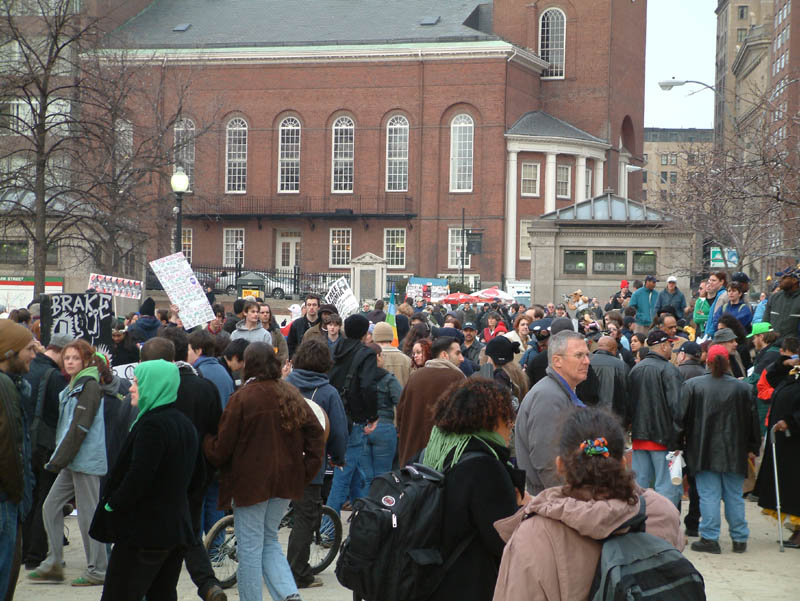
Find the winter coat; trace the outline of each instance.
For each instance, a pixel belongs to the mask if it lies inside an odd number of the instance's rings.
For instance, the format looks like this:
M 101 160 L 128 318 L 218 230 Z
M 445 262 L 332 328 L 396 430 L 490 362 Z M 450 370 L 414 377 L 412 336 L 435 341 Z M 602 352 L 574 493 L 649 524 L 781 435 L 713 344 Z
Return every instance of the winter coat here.
M 395 413 L 395 408 L 402 394 L 403 388 L 399 381 L 394 374 L 383 368 L 378 368 L 377 397 L 378 415 L 380 419 L 394 425 Z
M 706 336 L 712 337 L 718 328 L 719 319 L 722 314 L 722 308 L 728 301 L 727 291 L 724 289 L 720 289 L 713 299 L 708 300 L 709 306 L 708 319 L 704 330 Z
M 480 356 L 484 346 L 476 337 L 473 341 L 472 345 L 468 347 L 462 343 L 461 347 L 462 353 L 465 359 L 472 361 L 476 365 L 480 365 Z
M 649 290 L 646 286 L 642 286 L 632 294 L 629 306 L 636 308 L 635 322 L 637 325 L 649 327 L 653 320 L 655 307 L 659 294 L 655 289 Z
M 513 330 L 503 335 L 507 338 L 513 342 L 519 342 L 519 351 L 515 353 L 513 361 L 518 363 L 526 349 L 529 338 L 523 340 L 517 331 Z
M 671 305 L 676 311 L 678 320 L 683 317 L 686 306 L 685 296 L 676 286 L 675 293 L 670 293 L 666 288 L 659 293 L 654 309 L 654 316 L 657 316 L 660 309 Z
M 46 467 L 50 471 L 57 472 L 66 467 L 73 471 L 91 475 L 104 476 L 108 469 L 106 448 L 103 393 L 98 382 L 93 378 L 86 376 L 76 381 L 72 390 L 68 387 L 62 390 L 59 400 L 59 418 L 56 430 L 56 447 Z
M 30 440 L 27 435 L 28 425 L 22 408 L 30 394 L 30 385 L 20 377 L 0 372 L 0 503 L 9 500 L 13 503 L 21 503 L 21 514 L 26 515 L 32 501 L 32 491 L 34 479 L 31 469 L 31 457 Z
M 433 423 L 432 407 L 444 391 L 455 383 L 464 381 L 465 376 L 457 367 L 445 359 L 431 359 L 421 368 L 414 371 L 402 393 L 396 410 L 396 422 L 398 433 L 398 451 L 399 463 L 402 467 L 427 445 Z
M 143 343 L 156 336 L 158 330 L 162 324 L 160 320 L 153 316 L 143 315 L 128 328 L 128 335 L 137 343 Z
M 305 398 L 311 399 L 321 407 L 327 414 L 330 426 L 330 432 L 325 447 L 325 460 L 310 484 L 322 484 L 328 456 L 335 465 L 343 465 L 345 461 L 345 454 L 349 433 L 346 413 L 338 392 L 329 382 L 328 375 L 302 369 L 293 369 L 291 373 L 286 377 L 286 381 L 296 387 Z
M 216 436 L 206 435 L 203 446 L 206 456 L 211 463 L 221 469 L 220 480 L 219 509 L 230 509 L 232 501 L 239 507 L 254 505 L 272 498 L 300 499 L 306 486 L 310 483 L 322 465 L 324 449 L 324 431 L 312 410 L 295 387 L 281 380 L 255 380 L 246 384 L 232 396 L 222 415 Z M 289 431 L 284 430 L 280 410 L 281 404 L 289 401 L 291 397 L 302 406 L 306 418 L 299 428 Z
M 681 364 L 677 366 L 682 376 L 684 382 L 690 379 L 707 374 L 706 373 L 706 368 L 697 360 L 693 358 L 688 358 Z
M 297 348 L 302 342 L 305 332 L 310 328 L 320 322 L 319 318 L 312 323 L 304 316 L 302 316 L 292 322 L 286 338 L 288 348 L 289 358 L 293 356 Z
M 285 338 L 281 332 L 279 327 L 276 325 L 268 330 L 272 339 L 272 344 L 276 352 L 276 355 L 280 364 L 284 365 L 289 356 L 287 343 Z
M 239 339 L 244 339 L 250 342 L 262 342 L 268 345 L 272 346 L 272 337 L 268 330 L 266 330 L 260 322 L 259 322 L 255 328 L 249 329 L 246 324 L 246 320 L 242 320 L 237 323 L 235 331 L 231 335 L 231 341 Z
M 630 390 L 627 414 L 632 424 L 631 433 L 634 440 L 651 441 L 669 448 L 675 448 L 676 420 L 680 414 L 680 395 L 683 378 L 678 368 L 662 357 L 651 350 L 629 373 Z
M 188 497 L 199 484 L 195 469 L 198 452 L 198 442 L 196 430 L 187 417 L 171 403 L 147 411 L 133 426 L 104 487 L 90 529 L 90 536 L 101 542 L 123 542 L 142 548 L 164 549 L 180 545 L 189 546 L 196 542 L 191 522 Z M 106 503 L 112 508 L 110 512 L 105 509 Z
M 708 319 L 710 307 L 709 301 L 704 298 L 698 298 L 695 302 L 693 314 L 693 320 L 698 329 L 697 334 L 698 337 L 703 334 Z
M 130 364 L 139 362 L 140 356 L 139 348 L 132 339 L 130 332 L 126 332 L 123 339 L 120 343 L 112 345 L 111 360 L 112 365 L 117 366 Z
M 376 388 L 378 376 L 377 369 L 377 361 L 375 353 L 359 340 L 339 337 L 334 352 L 334 364 L 329 373 L 329 381 L 339 392 L 348 416 L 354 423 L 363 423 L 377 419 L 377 393 Z M 352 375 L 348 388 L 347 379 L 352 367 Z M 347 393 L 343 392 L 347 386 Z
M 740 302 L 739 304 L 734 305 L 730 303 L 725 304 L 722 309 L 722 313 L 731 315 L 739 321 L 745 329 L 748 334 L 751 330 L 751 326 L 753 319 L 753 313 L 748 303 L 744 302 Z
M 506 543 L 493 601 L 587 601 L 602 548 L 601 541 L 638 513 L 639 504 L 632 505 L 620 500 L 581 500 L 564 495 L 560 486 L 540 492 L 527 506 L 510 517 L 496 523 L 496 528 Z M 681 531 L 679 514 L 674 504 L 651 489 L 638 491 L 646 503 L 646 532 L 662 538 L 681 551 L 685 545 L 685 537 Z M 522 518 L 527 514 L 535 514 L 527 520 Z
M 597 375 L 599 382 L 599 407 L 609 409 L 624 419 L 628 392 L 628 375 L 630 368 L 623 360 L 603 350 L 596 350 L 592 355 L 590 364 Z
M 482 338 L 484 343 L 488 343 L 492 339 L 497 336 L 508 333 L 508 329 L 503 321 L 498 321 L 498 322 L 494 330 L 487 326 L 483 330 Z
M 778 290 L 769 297 L 764 313 L 764 320 L 768 322 L 772 325 L 773 329 L 779 332 L 781 338 L 788 336 L 796 336 L 800 335 L 800 289 L 788 294 L 782 290 Z
M 36 405 L 41 385 L 45 386 L 45 390 L 41 412 L 41 422 L 37 433 L 31 432 L 32 440 L 36 438 L 36 446 L 47 452 L 48 457 L 55 447 L 55 431 L 58 423 L 59 403 L 60 392 L 67 386 L 68 381 L 63 375 L 58 365 L 53 359 L 42 353 L 38 353 L 30 365 L 30 371 L 22 376 L 30 384 L 31 390 L 30 397 L 24 407 L 29 427 L 33 426 Z M 49 369 L 53 369 L 46 383 L 42 380 Z M 37 452 L 36 447 L 31 450 Z
M 465 453 L 480 453 L 481 455 L 463 459 L 450 469 L 445 471 L 444 516 L 442 536 L 443 557 L 448 557 L 453 550 L 469 536 L 474 537 L 446 574 L 442 582 L 429 601 L 489 601 L 492 597 L 503 552 L 503 542 L 494 528 L 494 523 L 513 514 L 517 509 L 515 490 L 508 465 L 509 453 L 507 448 L 473 439 L 466 446 Z M 488 448 L 488 443 L 497 454 L 497 459 Z M 450 460 L 446 458 L 445 465 L 449 466 Z
M 724 473 L 733 472 L 746 476 L 748 468 L 748 451 L 758 455 L 761 439 L 757 416 L 753 387 L 726 374 L 718 378 L 706 374 L 687 381 L 683 384 L 681 392 L 681 415 L 678 438 L 685 450 L 686 462 L 692 474 L 709 471 Z
M 129 432 L 138 414 L 138 409 L 132 406 L 128 394 L 130 387 L 130 382 L 113 375 L 112 381 L 107 384 L 101 384 L 103 395 L 103 413 L 107 461 L 109 468 L 108 473 L 101 480 L 101 487 L 104 486 L 123 448 Z
M 600 403 L 599 390 L 599 381 L 597 375 L 590 364 L 587 376 L 587 378 L 576 387 L 576 395 L 588 406 L 596 406 Z M 547 350 L 539 353 L 532 358 L 525 367 L 525 371 L 528 378 L 529 386 L 532 387 L 546 376 L 549 363 Z
M 378 310 L 376 309 L 371 311 L 365 315 L 370 322 L 374 324 L 385 321 L 387 316 L 383 310 Z
M 214 383 L 218 391 L 221 404 L 221 410 L 225 408 L 231 395 L 234 393 L 234 382 L 232 377 L 228 371 L 223 367 L 217 359 L 212 357 L 201 356 L 193 363 L 192 367 L 204 378 Z
M 389 346 L 382 346 L 382 353 L 384 364 L 384 368 L 395 376 L 402 387 L 406 385 L 411 373 L 411 359 L 403 353 L 400 349 Z

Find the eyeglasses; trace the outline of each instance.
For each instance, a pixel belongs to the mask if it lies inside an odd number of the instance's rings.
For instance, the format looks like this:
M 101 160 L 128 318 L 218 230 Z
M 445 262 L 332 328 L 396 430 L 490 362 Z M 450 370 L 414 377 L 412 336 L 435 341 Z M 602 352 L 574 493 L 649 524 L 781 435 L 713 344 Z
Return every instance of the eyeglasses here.
M 590 357 L 590 353 L 586 352 L 577 352 L 579 353 L 569 354 L 571 355 L 563 354 L 559 354 L 559 356 L 566 357 L 572 357 L 580 361 Z

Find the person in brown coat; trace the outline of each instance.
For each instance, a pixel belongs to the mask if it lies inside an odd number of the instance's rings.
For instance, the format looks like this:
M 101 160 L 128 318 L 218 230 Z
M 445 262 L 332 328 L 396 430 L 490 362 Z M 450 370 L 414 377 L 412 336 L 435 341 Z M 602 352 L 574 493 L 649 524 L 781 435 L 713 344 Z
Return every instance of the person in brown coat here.
M 324 432 L 315 415 L 296 388 L 280 380 L 281 368 L 272 346 L 257 342 L 249 345 L 245 351 L 243 377 L 245 385 L 231 397 L 222 415 L 216 436 L 206 435 L 204 442 L 204 450 L 209 461 L 221 469 L 219 509 L 233 508 L 235 531 L 239 554 L 238 587 L 241 599 L 258 600 L 262 598 L 262 576 L 273 599 L 292 601 L 300 599 L 292 573 L 277 537 L 278 526 L 292 499 L 299 499 L 322 465 L 324 446 Z
M 463 360 L 460 344 L 453 337 L 440 337 L 432 344 L 432 359 L 428 360 L 423 367 L 414 371 L 410 377 L 397 406 L 396 421 L 398 432 L 398 454 L 400 465 L 404 465 L 425 447 L 429 438 L 433 424 L 432 407 L 443 392 L 452 384 L 466 378 L 458 366 Z
M 679 513 L 672 502 L 651 489 L 643 490 L 638 486 L 624 459 L 625 434 L 616 417 L 604 410 L 584 408 L 570 413 L 563 425 L 556 464 L 567 484 L 545 489 L 513 516 L 495 523 L 495 527 L 506 544 L 494 593 L 493 601 L 587 601 L 602 548 L 601 541 L 638 513 L 641 496 L 646 502 L 646 532 L 662 538 L 681 551 L 686 544 L 680 528 Z

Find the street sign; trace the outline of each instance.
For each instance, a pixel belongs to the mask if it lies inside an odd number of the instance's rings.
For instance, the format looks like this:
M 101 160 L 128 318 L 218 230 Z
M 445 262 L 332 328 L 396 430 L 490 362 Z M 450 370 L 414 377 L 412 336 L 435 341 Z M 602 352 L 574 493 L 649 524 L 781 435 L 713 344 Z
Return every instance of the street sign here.
M 467 232 L 466 235 L 466 241 L 467 245 L 466 252 L 469 254 L 482 254 L 482 233 L 477 233 Z

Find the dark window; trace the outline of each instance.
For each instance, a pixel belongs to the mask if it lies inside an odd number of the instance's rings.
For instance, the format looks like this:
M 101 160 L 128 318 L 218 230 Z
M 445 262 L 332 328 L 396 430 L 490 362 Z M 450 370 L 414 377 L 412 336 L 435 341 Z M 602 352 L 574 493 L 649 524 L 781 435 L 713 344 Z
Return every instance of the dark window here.
M 646 202 L 647 200 L 647 190 L 643 190 L 642 193 L 642 201 Z
M 564 250 L 564 273 L 569 274 L 587 274 L 587 251 L 571 250 Z
M 677 184 L 677 172 L 673 171 L 674 172 L 670 172 L 670 184 Z
M 614 251 L 606 250 L 604 251 L 593 251 L 593 273 L 598 274 L 627 274 L 627 251 Z
M 647 182 L 647 176 L 648 172 L 646 171 L 642 171 L 642 181 L 645 185 Z
M 632 273 L 635 275 L 647 275 L 656 273 L 656 255 L 655 251 L 633 251 L 633 268 Z
M 660 176 L 660 183 L 662 184 L 666 184 L 668 179 L 668 172 L 666 171 L 661 171 Z
M 2 240 L 0 243 L 0 264 L 15 264 L 24 265 L 28 263 L 28 241 L 14 241 Z
M 746 5 L 741 5 L 739 6 L 738 7 L 738 17 L 741 21 L 742 20 L 746 19 L 748 16 L 748 6 Z
M 55 243 L 51 243 L 48 247 L 46 257 L 46 265 L 58 265 L 58 245 Z
M 687 164 L 690 166 L 694 166 L 696 163 L 696 155 L 693 153 L 688 153 L 687 156 Z

